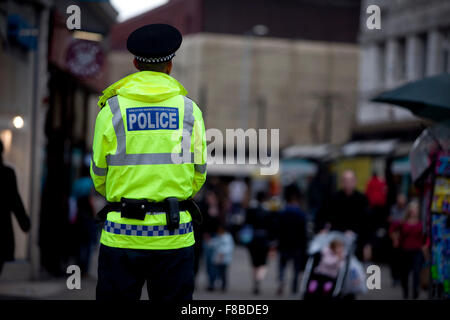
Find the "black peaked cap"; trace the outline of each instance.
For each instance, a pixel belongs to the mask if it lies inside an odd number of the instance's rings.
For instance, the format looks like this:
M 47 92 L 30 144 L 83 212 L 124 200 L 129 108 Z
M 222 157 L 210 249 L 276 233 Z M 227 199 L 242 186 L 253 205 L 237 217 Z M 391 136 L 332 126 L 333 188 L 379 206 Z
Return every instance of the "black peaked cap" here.
M 182 35 L 178 29 L 168 24 L 149 24 L 137 29 L 130 34 L 127 41 L 127 49 L 135 56 L 137 60 L 150 63 L 157 63 L 171 60 L 175 54 L 176 50 L 181 46 L 182 40 Z

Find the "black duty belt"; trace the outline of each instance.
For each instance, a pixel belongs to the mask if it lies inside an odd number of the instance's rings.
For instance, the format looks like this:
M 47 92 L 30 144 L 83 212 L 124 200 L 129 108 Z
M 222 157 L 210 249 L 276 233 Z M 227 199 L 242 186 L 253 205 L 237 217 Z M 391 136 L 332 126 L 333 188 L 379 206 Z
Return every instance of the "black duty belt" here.
M 164 212 L 166 214 L 167 222 L 167 226 L 169 230 L 173 230 L 179 227 L 180 220 L 179 211 L 189 211 L 192 217 L 193 221 L 199 224 L 202 222 L 202 215 L 195 201 L 191 199 L 179 201 L 176 198 L 170 197 L 161 202 L 150 202 L 146 200 L 130 199 L 122 198 L 120 202 L 108 202 L 102 210 L 97 215 L 97 220 L 101 222 L 105 221 L 108 213 L 114 211 L 121 212 L 121 217 L 124 218 L 144 220 L 147 214 Z

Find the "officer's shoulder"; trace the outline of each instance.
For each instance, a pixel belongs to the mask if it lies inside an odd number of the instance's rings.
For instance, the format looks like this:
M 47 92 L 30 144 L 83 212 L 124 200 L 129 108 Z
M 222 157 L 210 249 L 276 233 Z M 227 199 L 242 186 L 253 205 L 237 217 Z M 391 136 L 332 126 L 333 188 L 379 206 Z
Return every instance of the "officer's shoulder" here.
M 98 117 L 107 117 L 112 115 L 112 111 L 108 102 L 107 100 L 101 108 L 98 114 Z
M 194 100 L 191 98 L 187 96 L 186 97 L 186 98 L 192 101 L 193 108 L 193 112 L 196 113 L 200 113 L 200 115 L 202 115 L 202 111 L 201 110 L 195 101 L 196 100 Z

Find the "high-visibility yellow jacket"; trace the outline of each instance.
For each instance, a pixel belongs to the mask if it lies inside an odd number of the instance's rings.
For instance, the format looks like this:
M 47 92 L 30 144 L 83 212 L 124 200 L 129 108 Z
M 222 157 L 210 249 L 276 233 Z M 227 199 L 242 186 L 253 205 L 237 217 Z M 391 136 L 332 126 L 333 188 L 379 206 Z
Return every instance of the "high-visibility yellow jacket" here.
M 183 200 L 193 197 L 200 189 L 206 178 L 206 141 L 204 124 L 201 111 L 193 101 L 186 97 L 187 92 L 180 83 L 168 75 L 160 72 L 144 71 L 132 74 L 113 84 L 105 90 L 97 103 L 101 109 L 96 119 L 91 166 L 91 174 L 96 190 L 111 202 L 119 202 L 122 197 L 132 199 L 143 199 L 159 202 L 168 197 L 174 197 Z M 175 249 L 189 246 L 194 244 L 191 215 L 185 211 L 180 213 L 180 228 L 173 231 L 167 230 L 166 215 L 161 213 L 147 214 L 145 220 L 121 218 L 120 212 L 109 212 L 100 240 L 105 246 L 139 249 Z

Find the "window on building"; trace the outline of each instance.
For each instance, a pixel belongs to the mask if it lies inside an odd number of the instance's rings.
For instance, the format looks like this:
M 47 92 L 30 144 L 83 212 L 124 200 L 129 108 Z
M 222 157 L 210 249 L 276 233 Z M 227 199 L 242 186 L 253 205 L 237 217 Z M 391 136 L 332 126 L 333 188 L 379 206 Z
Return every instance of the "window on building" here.
M 386 70 L 385 54 L 386 56 L 385 43 L 381 42 L 377 44 L 377 50 L 378 54 L 377 59 L 378 59 L 377 63 L 378 67 L 378 75 L 377 79 L 379 84 L 380 89 L 384 89 L 384 87 L 386 80 L 386 75 L 385 68 Z
M 428 37 L 426 33 L 422 34 L 421 33 L 418 37 L 420 43 L 419 44 L 419 53 L 418 51 L 419 57 L 418 61 L 419 63 L 419 71 L 418 69 L 419 74 L 419 78 L 425 77 L 426 73 L 427 57 L 427 53 Z
M 185 20 L 184 22 L 185 32 L 188 33 L 192 33 L 193 31 L 193 24 L 192 17 L 190 15 L 186 15 L 184 19 Z
M 442 52 L 442 64 L 443 62 L 442 71 L 445 72 L 450 72 L 450 29 L 447 29 L 442 32 L 443 37 Z
M 404 81 L 406 78 L 406 64 L 407 59 L 406 52 L 406 38 L 402 38 L 398 40 L 398 45 L 397 58 L 396 60 L 397 66 L 393 66 L 396 68 L 396 72 L 395 77 L 397 81 Z

